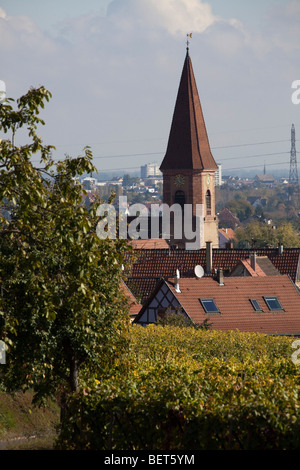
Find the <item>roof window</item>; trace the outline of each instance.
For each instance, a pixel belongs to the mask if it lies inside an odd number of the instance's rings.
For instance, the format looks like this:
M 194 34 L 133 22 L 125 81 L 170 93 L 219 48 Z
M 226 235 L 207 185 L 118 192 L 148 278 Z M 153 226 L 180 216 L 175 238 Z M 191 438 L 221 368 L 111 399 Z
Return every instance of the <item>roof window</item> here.
M 283 310 L 283 309 L 277 297 L 264 297 L 264 299 L 270 311 L 278 310 Z
M 260 307 L 259 302 L 255 299 L 250 299 L 250 301 L 255 311 L 262 311 L 262 308 Z
M 214 299 L 199 299 L 201 304 L 203 307 L 206 313 L 219 313 L 219 310 L 215 303 Z

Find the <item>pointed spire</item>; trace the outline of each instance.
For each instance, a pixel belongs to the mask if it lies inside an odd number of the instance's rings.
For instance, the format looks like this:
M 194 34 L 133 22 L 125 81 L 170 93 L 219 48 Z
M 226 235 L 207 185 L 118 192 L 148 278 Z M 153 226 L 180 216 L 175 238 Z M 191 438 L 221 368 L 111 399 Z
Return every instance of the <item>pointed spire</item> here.
M 210 147 L 203 115 L 193 70 L 191 59 L 189 53 L 189 48 L 188 46 L 179 86 L 171 127 L 167 149 L 164 159 L 160 167 L 161 170 L 170 169 L 194 169 L 201 170 L 206 169 L 217 170 L 217 165 L 212 155 Z

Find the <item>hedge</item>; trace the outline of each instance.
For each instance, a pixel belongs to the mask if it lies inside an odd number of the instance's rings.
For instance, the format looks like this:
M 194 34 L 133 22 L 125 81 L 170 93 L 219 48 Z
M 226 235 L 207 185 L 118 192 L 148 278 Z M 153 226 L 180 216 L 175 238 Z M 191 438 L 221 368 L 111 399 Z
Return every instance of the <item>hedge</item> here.
M 299 368 L 291 359 L 293 338 L 275 337 L 252 333 L 207 331 L 167 326 L 149 326 L 145 328 L 134 324 L 130 329 L 130 347 L 123 359 L 108 375 L 92 378 L 70 402 L 68 419 L 62 427 L 57 448 L 72 449 L 117 450 L 201 450 L 296 449 L 300 448 Z

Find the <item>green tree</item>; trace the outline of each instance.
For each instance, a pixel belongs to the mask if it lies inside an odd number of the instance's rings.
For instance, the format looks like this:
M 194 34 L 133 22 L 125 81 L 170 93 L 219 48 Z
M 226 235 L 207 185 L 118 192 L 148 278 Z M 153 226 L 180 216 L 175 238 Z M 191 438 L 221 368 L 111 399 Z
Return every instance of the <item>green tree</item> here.
M 171 326 L 183 328 L 193 328 L 197 330 L 199 329 L 208 330 L 212 325 L 206 318 L 201 324 L 193 322 L 189 317 L 185 316 L 181 310 L 174 312 L 168 309 L 167 310 L 164 315 L 158 318 L 156 324 L 162 326 Z
M 0 216 L 0 250 L 1 254 L 0 271 L 1 294 L 0 301 L 0 337 L 8 346 L 5 382 L 9 389 L 34 389 L 36 403 L 48 396 L 57 396 L 63 409 L 68 395 L 78 391 L 86 377 L 112 367 L 124 341 L 122 332 L 127 328 L 128 316 L 124 297 L 120 290 L 123 256 L 127 248 L 127 242 L 123 240 L 99 239 L 96 234 L 98 201 L 87 208 L 82 202 L 83 187 L 77 182 L 76 177 L 96 170 L 92 163 L 92 153 L 86 146 L 83 156 L 73 159 L 69 157 L 62 161 L 54 161 L 51 154 L 53 147 L 44 145 L 37 133 L 38 126 L 45 124 L 39 116 L 40 110 L 52 95 L 43 87 L 32 89 L 18 100 L 15 110 L 10 99 L 0 104 L 0 129 L 8 137 L 0 142 L 0 201 L 7 201 L 10 208 L 10 217 Z M 22 127 L 27 127 L 30 144 L 15 146 L 16 131 Z M 32 157 L 38 157 L 39 164 L 33 164 Z
M 254 221 L 248 224 L 244 227 L 238 227 L 236 230 L 237 243 L 241 246 L 246 244 L 255 247 L 276 247 L 282 244 L 288 248 L 296 248 L 300 246 L 300 241 L 299 234 L 293 227 L 291 223 L 283 223 L 277 228 L 262 222 Z
M 227 203 L 226 207 L 238 217 L 240 221 L 244 221 L 245 220 L 252 216 L 254 212 L 254 209 L 248 201 L 240 197 L 237 197 Z

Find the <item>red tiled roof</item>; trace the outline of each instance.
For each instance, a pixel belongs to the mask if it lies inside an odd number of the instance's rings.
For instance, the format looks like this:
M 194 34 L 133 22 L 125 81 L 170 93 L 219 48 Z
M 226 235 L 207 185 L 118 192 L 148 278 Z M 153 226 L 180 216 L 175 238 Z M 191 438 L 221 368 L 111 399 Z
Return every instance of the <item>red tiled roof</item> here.
M 142 306 L 139 303 L 127 285 L 123 282 L 121 285 L 121 289 L 127 298 L 128 300 L 129 312 L 131 316 L 135 316 L 140 310 Z
M 251 263 L 251 259 L 242 259 L 239 263 L 243 264 L 243 265 L 248 272 L 251 276 L 259 276 L 276 275 L 280 275 L 279 271 L 277 269 L 268 257 L 264 256 L 257 256 L 256 259 L 255 266 L 255 270 L 252 266 Z
M 125 283 L 137 299 L 139 299 L 141 302 L 143 304 L 155 289 L 161 279 L 160 277 L 130 277 L 125 280 Z
M 195 323 L 201 323 L 207 318 L 209 323 L 212 323 L 211 329 L 228 330 L 238 330 L 248 332 L 258 332 L 266 334 L 285 334 L 296 335 L 300 334 L 300 297 L 299 292 L 288 276 L 267 276 L 262 278 L 252 277 L 231 277 L 225 278 L 225 284 L 221 285 L 211 278 L 189 279 L 179 279 L 180 293 L 176 292 L 172 280 L 165 281 L 185 311 Z M 213 298 L 221 313 L 207 315 L 198 299 Z M 283 311 L 269 311 L 269 310 L 262 296 L 276 296 L 283 307 Z M 249 299 L 257 299 L 263 311 L 259 312 L 255 311 Z
M 237 238 L 236 237 L 236 235 L 233 229 L 231 228 L 221 228 L 217 230 L 219 231 L 219 233 L 229 240 Z
M 176 274 L 176 269 L 179 269 L 181 277 L 194 278 L 194 269 L 196 265 L 201 265 L 205 271 L 206 265 L 206 250 L 162 249 L 150 250 L 133 250 L 137 258 L 133 264 L 132 269 L 126 272 L 127 279 L 126 284 L 130 286 L 134 284 L 135 288 L 139 293 L 143 303 L 151 293 L 151 287 L 154 289 L 157 284 L 158 279 L 172 277 Z M 296 282 L 298 264 L 300 253 L 300 248 L 288 248 L 284 249 L 282 254 L 279 254 L 278 249 L 256 249 L 257 256 L 267 256 L 278 270 L 280 274 L 287 274 Z M 223 269 L 225 276 L 228 276 L 241 259 L 248 259 L 253 250 L 249 249 L 212 249 L 212 273 L 219 269 Z
M 210 169 L 217 170 L 217 165 L 212 155 L 210 147 L 198 92 L 193 70 L 192 64 L 188 51 L 187 53 L 182 72 L 176 101 L 166 153 L 163 161 L 160 167 L 161 170 L 170 169 L 198 169 L 196 170 Z
M 150 239 L 144 239 L 130 240 L 129 242 L 135 250 L 136 249 L 157 249 L 168 248 L 169 246 L 166 240 L 162 238 L 154 239 L 148 238 Z
M 253 268 L 252 268 L 250 259 L 246 259 L 244 260 L 240 260 L 240 263 L 242 263 L 251 276 L 257 277 L 266 276 L 266 275 L 259 265 L 259 264 L 256 265 L 256 269 L 255 272 Z
M 178 268 L 183 277 L 194 277 L 194 269 L 196 265 L 202 265 L 205 270 L 206 263 L 206 249 L 194 250 L 190 250 L 178 249 L 174 250 L 170 249 L 144 250 L 134 250 L 134 254 L 138 257 L 133 264 L 132 270 L 126 274 L 130 277 L 168 277 L 173 276 Z M 278 270 L 282 274 L 289 274 L 295 282 L 300 252 L 300 248 L 288 248 L 284 249 L 282 254 L 279 254 L 278 249 L 274 248 L 258 249 L 217 249 L 212 249 L 212 270 L 223 269 L 228 274 L 237 264 L 239 260 L 249 258 L 251 253 L 256 252 L 257 256 L 267 256 Z

